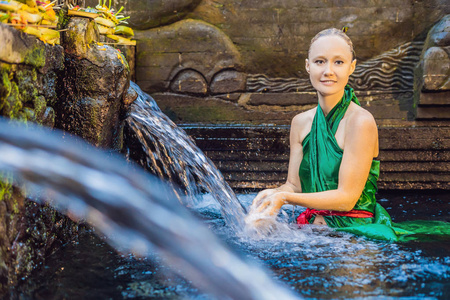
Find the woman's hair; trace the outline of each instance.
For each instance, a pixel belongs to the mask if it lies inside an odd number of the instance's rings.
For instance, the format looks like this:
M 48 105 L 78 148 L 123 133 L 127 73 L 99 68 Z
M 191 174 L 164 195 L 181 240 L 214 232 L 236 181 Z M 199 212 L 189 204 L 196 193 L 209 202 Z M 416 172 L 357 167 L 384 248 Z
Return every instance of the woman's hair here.
M 326 36 L 330 36 L 335 35 L 340 37 L 349 45 L 351 53 L 352 53 L 352 59 L 353 61 L 356 57 L 355 50 L 354 52 L 353 44 L 351 40 L 344 31 L 345 30 L 341 30 L 334 28 L 330 28 L 323 30 L 318 33 L 312 38 L 308 51 L 308 56 L 313 43 L 321 37 Z

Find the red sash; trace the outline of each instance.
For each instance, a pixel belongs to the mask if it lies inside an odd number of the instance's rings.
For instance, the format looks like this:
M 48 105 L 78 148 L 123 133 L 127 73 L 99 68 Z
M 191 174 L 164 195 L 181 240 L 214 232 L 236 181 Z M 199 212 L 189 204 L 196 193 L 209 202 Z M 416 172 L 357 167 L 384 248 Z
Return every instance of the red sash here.
M 309 224 L 309 220 L 315 215 L 324 216 L 341 216 L 357 218 L 371 218 L 374 216 L 373 213 L 367 211 L 357 210 L 353 210 L 346 212 L 341 211 L 319 210 L 307 208 L 304 212 L 299 215 L 297 219 L 297 224 L 301 226 L 302 225 L 304 225 Z

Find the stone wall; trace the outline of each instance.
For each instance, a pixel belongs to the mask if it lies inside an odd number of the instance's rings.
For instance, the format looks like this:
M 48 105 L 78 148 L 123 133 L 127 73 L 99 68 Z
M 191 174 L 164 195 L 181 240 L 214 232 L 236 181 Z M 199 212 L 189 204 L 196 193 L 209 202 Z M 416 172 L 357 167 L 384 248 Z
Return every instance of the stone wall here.
M 344 25 L 349 27 L 349 35 L 354 41 L 358 60 L 362 62 L 412 40 L 424 40 L 432 25 L 450 12 L 450 4 L 444 0 L 422 0 L 418 1 L 402 0 L 367 0 L 363 1 L 347 0 L 203 0 L 185 0 L 181 1 L 167 0 L 113 0 L 112 5 L 117 8 L 123 5 L 125 13 L 131 16 L 130 25 L 137 29 L 144 30 L 163 27 L 186 19 L 201 20 L 214 26 L 230 39 L 242 56 L 245 72 L 251 74 L 265 74 L 272 77 L 290 77 L 305 76 L 304 61 L 310 40 L 318 31 L 330 27 L 342 28 Z M 95 6 L 99 1 L 87 0 L 86 5 Z M 190 30 L 197 31 L 194 25 Z
M 60 76 L 64 69 L 64 48 L 58 45 L 54 46 L 45 44 L 34 37 L 0 23 L 0 74 L 1 78 L 0 87 L 0 115 L 21 122 L 34 122 L 50 127 L 54 127 L 55 121 L 55 107 L 59 99 Z M 39 205 L 28 200 L 19 188 L 13 185 L 13 179 L 7 174 L 1 173 L 0 188 L 0 295 L 4 295 L 9 288 L 13 287 L 36 267 L 40 265 L 47 256 L 57 249 L 64 243 L 74 238 L 79 226 L 49 207 Z
M 0 115 L 23 121 L 30 121 L 53 127 L 54 123 L 55 113 L 54 107 L 57 101 L 57 96 L 58 74 L 63 70 L 64 62 L 63 48 L 59 46 L 52 46 L 45 44 L 33 37 L 0 23 L 0 37 L 2 40 L 2 44 L 0 48 L 0 75 L 2 79 L 0 86 Z
M 175 17 L 159 24 L 138 24 L 136 63 L 136 80 L 143 90 L 150 93 L 164 112 L 177 123 L 188 128 L 194 123 L 195 130 L 189 131 L 199 142 L 201 148 L 209 153 L 215 142 L 222 151 L 211 154 L 234 187 L 241 188 L 240 182 L 254 182 L 253 188 L 263 187 L 264 179 L 255 179 L 270 164 L 254 164 L 247 170 L 247 148 L 259 147 L 264 151 L 282 143 L 285 156 L 288 150 L 284 141 L 271 146 L 258 142 L 260 137 L 254 137 L 254 131 L 265 129 L 268 136 L 280 126 L 288 126 L 294 115 L 317 105 L 317 99 L 304 68 L 304 63 L 311 38 L 320 30 L 330 27 L 349 27 L 348 35 L 353 39 L 358 64 L 350 80 L 362 105 L 375 116 L 380 132 L 381 161 L 390 170 L 383 173 L 380 186 L 387 189 L 445 188 L 450 181 L 442 172 L 449 168 L 447 137 L 450 125 L 448 88 L 445 83 L 448 78 L 448 43 L 449 30 L 445 16 L 450 13 L 450 4 L 444 0 L 419 1 L 399 0 L 375 0 L 359 1 L 349 0 L 281 1 L 263 0 L 204 0 L 190 1 L 191 5 L 177 6 L 172 12 Z M 226 134 L 215 126 L 228 128 L 229 124 L 243 124 L 253 129 L 238 131 L 241 139 L 248 142 L 240 159 L 234 150 L 233 125 Z M 144 9 L 132 15 L 131 24 L 149 13 Z M 439 78 L 444 82 L 436 89 L 429 89 L 437 80 L 424 84 L 429 78 Z M 237 170 L 228 169 L 230 161 L 229 151 L 233 152 Z M 135 1 L 135 3 L 165 3 L 162 7 L 178 1 Z M 284 180 L 284 175 L 274 170 L 273 181 Z M 276 166 L 286 172 L 288 164 L 284 161 Z M 431 29 L 438 22 L 444 24 L 435 30 Z M 124 5 L 129 2 L 120 0 L 113 3 Z M 205 145 L 205 135 L 209 136 L 209 142 Z M 442 36 L 439 42 L 435 42 L 437 36 Z M 182 14 L 177 14 L 178 9 L 182 9 Z
M 243 58 L 248 73 L 262 73 L 272 77 L 297 77 L 300 73 L 305 77 L 304 62 L 311 38 L 320 30 L 331 27 L 341 28 L 345 25 L 349 27 L 348 33 L 354 42 L 358 61 L 366 60 L 414 39 L 424 39 L 431 26 L 445 15 L 450 12 L 450 4 L 444 0 L 419 1 L 401 0 L 369 0 L 365 1 L 345 0 L 308 0 L 304 1 L 288 0 L 273 1 L 267 0 L 227 1 L 205 0 L 188 16 L 203 20 L 216 26 L 225 32 L 237 46 Z
M 22 122 L 33 122 L 49 127 L 62 129 L 82 137 L 92 144 L 99 147 L 121 149 L 121 128 L 128 107 L 138 94 L 129 89 L 130 70 L 124 58 L 116 49 L 98 43 L 98 30 L 92 20 L 81 18 L 72 18 L 68 23 L 62 39 L 62 46 L 46 44 L 35 38 L 0 22 L 0 104 L 0 116 Z M 35 268 L 43 263 L 46 257 L 58 249 L 64 244 L 76 238 L 80 225 L 57 212 L 49 206 L 37 204 L 29 200 L 19 187 L 13 184 L 14 180 L 8 174 L 0 173 L 0 297 L 6 295 L 9 289 L 13 288 Z
M 304 66 L 310 40 L 319 30 L 333 26 L 338 28 L 349 26 L 348 34 L 353 40 L 358 61 L 357 69 L 351 80 L 352 85 L 377 119 L 400 120 L 413 120 L 416 114 L 413 99 L 414 68 L 418 63 L 427 34 L 431 27 L 450 11 L 450 5 L 444 0 L 422 1 L 396 0 L 392 1 L 373 0 L 367 1 L 338 0 L 330 1 L 268 1 L 223 1 L 219 0 L 187 1 L 136 1 L 133 9 L 127 1 L 118 0 L 113 2 L 116 6 L 125 5 L 125 10 L 131 14 L 130 24 L 143 30 L 137 30 L 136 81 L 144 91 L 151 93 L 166 113 L 179 123 L 203 122 L 208 123 L 239 122 L 288 124 L 293 112 L 300 112 L 311 107 L 311 88 Z M 158 9 L 135 9 L 145 3 L 152 7 L 159 3 Z M 161 20 L 168 16 L 171 5 L 173 17 L 157 24 L 155 20 Z M 381 110 L 386 105 L 390 110 Z M 280 111 L 286 114 L 272 114 Z

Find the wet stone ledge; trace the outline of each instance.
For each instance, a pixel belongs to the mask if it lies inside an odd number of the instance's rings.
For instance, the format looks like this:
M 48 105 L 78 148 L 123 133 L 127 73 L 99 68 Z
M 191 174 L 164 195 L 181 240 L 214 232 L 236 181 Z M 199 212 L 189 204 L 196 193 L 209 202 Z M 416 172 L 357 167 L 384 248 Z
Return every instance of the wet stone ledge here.
M 58 129 L 77 135 L 93 145 L 101 148 L 120 150 L 122 146 L 122 127 L 129 107 L 138 95 L 130 86 L 130 67 L 124 56 L 113 47 L 99 43 L 99 31 L 94 21 L 84 18 L 72 17 L 66 24 L 61 37 L 61 45 L 52 46 L 7 25 L 0 24 L 0 116 L 25 123 L 31 122 Z M 61 245 L 76 239 L 81 225 L 58 213 L 50 207 L 39 205 L 26 198 L 9 174 L 0 174 L 0 298 L 8 293 L 8 289 L 12 289 L 35 268 L 43 263 L 50 254 L 59 249 Z

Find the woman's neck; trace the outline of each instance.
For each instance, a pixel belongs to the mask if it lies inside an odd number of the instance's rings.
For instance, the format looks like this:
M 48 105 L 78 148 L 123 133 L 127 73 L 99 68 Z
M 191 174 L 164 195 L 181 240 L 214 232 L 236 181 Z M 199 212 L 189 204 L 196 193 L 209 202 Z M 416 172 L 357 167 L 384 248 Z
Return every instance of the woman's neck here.
M 331 111 L 342 98 L 344 94 L 344 90 L 342 90 L 342 92 L 331 95 L 323 95 L 319 93 L 318 94 L 318 98 L 319 104 L 325 116 Z

